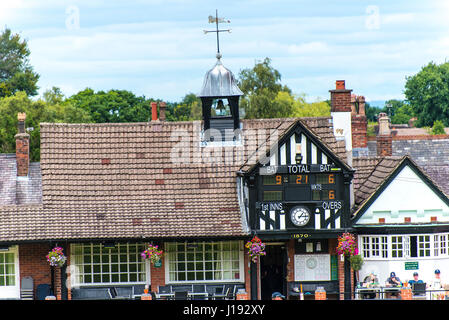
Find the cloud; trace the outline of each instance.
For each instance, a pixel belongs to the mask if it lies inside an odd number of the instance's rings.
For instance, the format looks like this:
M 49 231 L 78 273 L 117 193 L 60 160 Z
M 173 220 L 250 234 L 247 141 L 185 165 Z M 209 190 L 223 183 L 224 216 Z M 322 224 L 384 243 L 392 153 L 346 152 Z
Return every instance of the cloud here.
M 357 1 L 339 2 L 325 1 L 319 5 L 286 0 L 273 6 L 270 1 L 257 2 L 257 8 L 254 1 L 228 2 L 219 7 L 219 14 L 231 19 L 232 33 L 220 33 L 220 45 L 225 66 L 237 74 L 242 68 L 251 68 L 257 60 L 270 56 L 273 65 L 282 75 L 282 81 L 296 91 L 326 98 L 336 79 L 346 77 L 358 94 L 380 97 L 401 96 L 405 77 L 415 73 L 431 60 L 444 61 L 449 48 L 449 41 L 446 35 L 449 28 L 449 5 L 444 1 L 437 1 L 433 7 L 417 1 L 380 2 L 379 7 L 379 28 L 367 28 L 367 4 Z M 88 85 L 104 89 L 125 87 L 132 91 L 154 93 L 161 98 L 174 99 L 199 90 L 204 74 L 214 65 L 216 46 L 214 34 L 203 35 L 202 30 L 213 28 L 207 21 L 207 16 L 216 10 L 209 2 L 156 1 L 60 1 L 52 0 L 48 2 L 22 0 L 19 7 L 9 6 L 16 16 L 21 15 L 22 24 L 17 26 L 28 40 L 31 51 L 31 63 L 41 76 L 39 84 L 43 87 L 56 85 L 69 91 L 84 89 Z M 68 16 L 65 9 L 74 4 L 79 8 L 80 22 L 78 30 L 67 28 L 65 21 Z

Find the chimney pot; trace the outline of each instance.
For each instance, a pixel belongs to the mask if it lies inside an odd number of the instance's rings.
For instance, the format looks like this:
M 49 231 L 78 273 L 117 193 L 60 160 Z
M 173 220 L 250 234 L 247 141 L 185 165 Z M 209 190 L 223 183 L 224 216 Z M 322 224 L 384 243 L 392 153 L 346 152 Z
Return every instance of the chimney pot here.
M 157 109 L 157 103 L 155 102 L 151 102 L 152 116 L 152 121 L 156 121 L 158 120 Z
M 337 80 L 336 83 L 336 90 L 345 90 L 345 80 Z
M 23 123 L 26 119 L 26 113 L 18 113 L 18 121 L 23 121 Z
M 166 116 L 165 112 L 166 108 L 166 103 L 164 102 L 160 102 L 159 105 L 159 117 L 160 121 L 164 121 L 166 120 Z
M 392 137 L 390 127 L 390 120 L 386 113 L 380 113 L 378 117 L 379 131 L 377 137 L 377 152 L 378 156 L 392 156 Z
M 365 97 L 363 96 L 358 96 L 358 105 L 359 103 L 358 113 L 361 115 L 365 115 Z
M 379 135 L 383 135 L 387 136 L 390 135 L 391 131 L 390 130 L 390 120 L 386 113 L 379 113 L 378 121 L 379 125 Z

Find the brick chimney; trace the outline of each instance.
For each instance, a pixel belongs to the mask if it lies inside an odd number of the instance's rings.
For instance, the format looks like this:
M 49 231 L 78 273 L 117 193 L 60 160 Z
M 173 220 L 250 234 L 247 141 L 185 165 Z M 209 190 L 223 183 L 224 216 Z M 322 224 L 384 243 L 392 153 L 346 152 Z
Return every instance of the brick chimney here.
M 345 88 L 345 80 L 337 80 L 336 83 L 336 89 L 334 90 L 329 90 L 329 91 L 331 95 L 331 112 L 351 112 L 351 94 L 352 90 L 348 89 Z
M 157 106 L 157 102 L 151 102 L 152 116 L 152 121 L 157 121 L 158 119 Z
M 159 105 L 159 120 L 161 121 L 165 121 L 166 119 L 166 103 L 164 102 L 160 102 Z
M 351 115 L 352 135 L 352 145 L 353 149 L 358 148 L 367 148 L 368 144 L 367 143 L 367 118 L 365 114 L 365 96 L 360 96 L 352 95 L 351 99 L 352 109 Z
M 29 168 L 29 147 L 30 135 L 26 132 L 25 127 L 26 113 L 18 113 L 18 132 L 15 136 L 16 142 L 16 152 L 17 172 L 17 176 L 28 176 Z
M 392 136 L 390 128 L 390 119 L 386 113 L 380 113 L 378 117 L 378 123 L 379 129 L 377 137 L 377 156 L 392 156 Z
M 351 94 L 352 90 L 345 88 L 345 80 L 336 80 L 336 88 L 333 90 L 329 90 L 331 99 L 331 114 L 333 123 L 334 135 L 337 140 L 344 140 L 347 153 L 348 157 L 348 162 L 351 166 L 352 162 L 352 145 L 351 110 L 352 106 L 351 101 Z

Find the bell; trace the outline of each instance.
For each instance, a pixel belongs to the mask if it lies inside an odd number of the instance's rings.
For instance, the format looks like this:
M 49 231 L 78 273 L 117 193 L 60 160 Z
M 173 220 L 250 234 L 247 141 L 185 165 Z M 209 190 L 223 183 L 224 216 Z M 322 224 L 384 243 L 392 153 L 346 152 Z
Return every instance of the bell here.
M 224 107 L 223 101 L 221 99 L 219 100 L 218 101 L 216 109 L 220 111 L 221 114 L 223 112 L 225 108 Z

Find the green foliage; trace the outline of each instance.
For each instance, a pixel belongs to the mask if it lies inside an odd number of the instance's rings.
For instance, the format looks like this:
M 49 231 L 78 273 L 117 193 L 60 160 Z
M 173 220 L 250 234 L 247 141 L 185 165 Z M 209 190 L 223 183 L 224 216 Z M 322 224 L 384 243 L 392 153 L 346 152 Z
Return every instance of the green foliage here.
M 148 100 L 144 97 L 137 97 L 131 92 L 124 90 L 110 90 L 106 92 L 102 91 L 95 92 L 89 87 L 66 99 L 65 103 L 71 104 L 78 109 L 85 110 L 89 114 L 94 123 L 109 123 L 132 122 L 147 122 L 151 117 L 151 111 L 150 102 L 155 100 Z
M 351 267 L 354 271 L 358 271 L 361 270 L 362 266 L 364 262 L 362 256 L 360 255 L 353 255 L 351 256 L 350 257 L 350 263 Z
M 386 101 L 383 111 L 390 115 L 392 125 L 393 124 L 407 124 L 414 114 L 412 107 L 405 101 L 393 99 Z
M 435 121 L 432 128 L 431 133 L 434 135 L 445 134 L 444 126 L 443 122 L 439 120 L 435 120 Z
M 240 71 L 239 76 L 239 86 L 244 95 L 241 99 L 240 105 L 244 110 L 246 118 L 268 118 L 291 117 L 293 113 L 293 103 L 288 95 L 291 95 L 291 91 L 287 86 L 283 86 L 280 82 L 281 76 L 279 72 L 271 66 L 271 59 L 265 58 L 263 62 L 256 63 L 252 69 L 245 69 Z
M 301 117 L 326 116 L 330 115 L 330 106 L 328 102 L 318 100 L 311 103 L 306 102 L 304 94 L 298 95 L 293 95 L 291 89 L 280 84 L 281 74 L 271 66 L 271 59 L 265 58 L 263 62 L 256 63 L 252 69 L 245 69 L 239 72 L 239 86 L 244 95 L 241 99 L 240 104 L 245 113 L 245 118 L 268 118 Z
M 405 91 L 405 95 L 410 105 L 418 119 L 416 123 L 417 126 L 429 126 L 433 125 L 434 121 L 438 120 L 442 121 L 445 126 L 449 126 L 449 62 L 438 65 L 431 62 L 425 66 L 416 74 L 410 77 L 406 77 Z
M 30 54 L 26 40 L 21 40 L 19 34 L 12 34 L 10 29 L 6 28 L 0 36 L 0 97 L 5 97 L 10 96 L 20 91 L 25 91 L 29 97 L 36 95 L 38 90 L 37 83 L 39 76 L 29 64 L 28 58 Z
M 325 101 L 316 100 L 315 102 L 310 103 L 306 102 L 305 97 L 307 97 L 303 94 L 296 97 L 294 105 L 294 110 L 293 115 L 296 117 L 311 117 L 330 116 L 330 110 L 331 108 L 329 102 Z
M 369 122 L 377 122 L 377 115 L 381 112 L 383 112 L 382 109 L 374 106 L 371 106 L 367 101 L 365 104 L 365 114 Z
M 201 100 L 193 93 L 188 93 L 183 99 L 180 103 L 167 103 L 166 113 L 166 117 L 167 121 L 184 121 L 201 120 L 202 118 Z
M 0 113 L 3 117 L 0 117 L 0 153 L 15 153 L 15 136 L 17 133 L 17 114 L 20 112 L 26 112 L 26 127 L 34 129 L 29 131 L 30 137 L 30 159 L 33 161 L 39 161 L 40 157 L 40 123 L 45 122 L 77 122 L 79 123 L 92 122 L 90 116 L 85 110 L 79 109 L 69 103 L 63 103 L 60 96 L 55 97 L 55 93 L 61 93 L 59 89 L 53 87 L 52 91 L 48 91 L 43 95 L 49 100 L 40 100 L 34 101 L 29 98 L 25 92 L 18 92 L 11 96 L 0 99 Z

